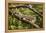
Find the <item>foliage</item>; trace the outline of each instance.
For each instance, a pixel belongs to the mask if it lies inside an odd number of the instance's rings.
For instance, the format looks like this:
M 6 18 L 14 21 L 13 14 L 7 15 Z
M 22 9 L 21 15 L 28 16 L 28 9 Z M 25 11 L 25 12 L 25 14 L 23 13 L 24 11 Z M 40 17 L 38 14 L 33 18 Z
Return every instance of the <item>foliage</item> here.
M 36 28 L 34 26 L 29 23 L 24 22 L 19 20 L 13 16 L 12 16 L 8 14 L 8 28 L 9 30 L 22 29 L 29 29 Z M 19 5 L 18 4 L 14 4 L 10 3 L 10 6 L 8 3 L 8 13 L 11 9 L 11 12 L 14 12 L 12 10 L 16 11 L 15 10 L 18 12 L 21 12 L 22 14 L 27 15 L 35 16 L 36 18 L 36 22 L 35 23 L 40 26 L 40 27 L 42 26 L 43 28 L 42 24 L 41 26 L 40 25 L 42 21 L 42 23 L 43 23 L 42 19 L 44 18 L 42 18 L 35 13 L 31 10 L 27 8 L 21 8 L 23 7 L 16 9 L 18 8 L 9 8 L 15 6 L 15 5 Z M 43 13 L 43 4 L 31 4 L 33 8 L 34 8 L 38 11 L 37 12 Z M 21 3 L 21 5 L 22 5 L 22 4 Z M 13 5 L 14 6 L 12 6 L 12 5 Z M 41 13 L 41 15 L 42 15 L 42 14 Z

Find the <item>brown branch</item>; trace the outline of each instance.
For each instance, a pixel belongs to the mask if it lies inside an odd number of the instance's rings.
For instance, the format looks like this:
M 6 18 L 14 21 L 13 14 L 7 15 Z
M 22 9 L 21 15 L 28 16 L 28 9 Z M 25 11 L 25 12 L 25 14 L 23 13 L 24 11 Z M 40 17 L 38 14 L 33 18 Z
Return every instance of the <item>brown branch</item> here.
M 27 22 L 31 24 L 37 28 L 41 28 L 36 24 L 35 23 L 36 19 L 35 21 L 36 18 L 32 16 L 23 15 L 22 13 L 15 11 L 14 13 L 13 11 L 13 15 L 14 15 L 19 18 L 19 19 Z

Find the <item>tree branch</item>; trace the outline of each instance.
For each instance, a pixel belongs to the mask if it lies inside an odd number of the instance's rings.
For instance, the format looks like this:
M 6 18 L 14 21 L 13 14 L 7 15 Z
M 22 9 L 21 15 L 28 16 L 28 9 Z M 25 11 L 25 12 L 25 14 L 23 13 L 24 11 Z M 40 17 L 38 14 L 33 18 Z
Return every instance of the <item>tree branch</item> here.
M 31 24 L 37 28 L 41 28 L 36 24 L 35 23 L 35 17 L 31 16 L 23 15 L 22 13 L 15 11 L 13 13 L 12 11 L 12 16 L 16 16 L 15 17 L 19 18 L 19 20 L 24 21 Z M 10 13 L 11 13 L 11 12 L 10 11 Z

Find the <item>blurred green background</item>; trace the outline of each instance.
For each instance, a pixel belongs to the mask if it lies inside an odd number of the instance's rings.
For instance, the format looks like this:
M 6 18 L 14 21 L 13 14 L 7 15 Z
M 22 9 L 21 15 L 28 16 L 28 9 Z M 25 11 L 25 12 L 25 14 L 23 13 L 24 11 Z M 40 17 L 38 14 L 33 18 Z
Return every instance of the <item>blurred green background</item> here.
M 13 9 L 15 11 L 16 10 L 17 12 L 21 12 L 22 14 L 27 15 L 35 16 L 36 18 L 35 24 L 39 25 L 41 29 L 42 27 L 43 29 L 43 18 L 42 18 L 38 15 L 28 8 L 22 8 L 22 7 L 17 9 L 18 8 L 13 8 L 11 7 L 16 7 L 16 5 L 27 5 L 27 4 L 15 3 L 8 3 L 8 12 L 11 11 L 9 12 L 13 12 Z M 8 13 L 8 29 L 10 30 L 23 29 L 32 29 L 37 28 L 35 27 L 29 23 L 24 22 L 19 20 L 13 16 Z M 38 11 L 37 12 L 41 13 L 42 16 L 43 14 L 43 4 L 29 4 L 33 6 L 31 7 L 34 8 Z

